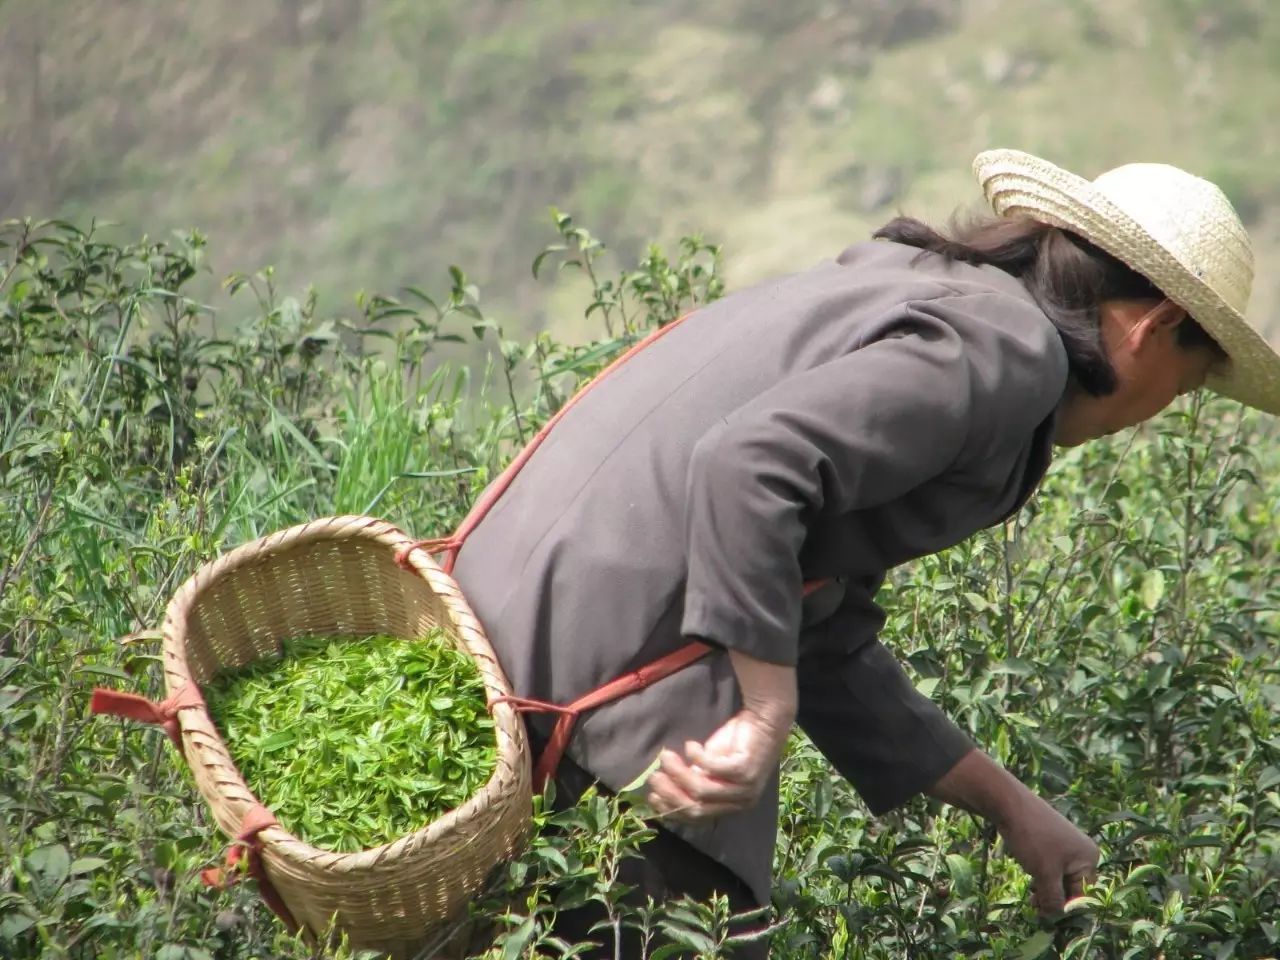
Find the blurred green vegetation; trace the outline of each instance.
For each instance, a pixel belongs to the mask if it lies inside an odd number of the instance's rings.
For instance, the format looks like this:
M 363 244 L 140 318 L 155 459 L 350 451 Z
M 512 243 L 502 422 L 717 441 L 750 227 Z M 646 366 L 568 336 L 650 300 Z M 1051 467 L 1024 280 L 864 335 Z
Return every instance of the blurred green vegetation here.
M 1266 317 L 1280 297 L 1280 131 L 1272 116 L 1280 100 L 1280 12 L 1265 0 L 797 0 L 725 0 L 692 6 L 667 0 L 432 0 L 296 0 L 173 5 L 151 0 L 3 0 L 0 4 L 0 214 L 118 220 L 124 237 L 199 226 L 219 253 L 201 292 L 221 306 L 214 282 L 226 273 L 275 263 L 280 286 L 296 293 L 312 282 L 322 299 L 348 302 L 356 291 L 439 281 L 449 263 L 465 263 L 512 330 L 555 329 L 570 336 L 572 287 L 557 295 L 529 274 L 526 253 L 545 237 L 548 205 L 558 203 L 610 237 L 622 263 L 636 259 L 649 239 L 669 243 L 695 228 L 725 240 L 728 281 L 737 285 L 831 255 L 901 209 L 938 220 L 979 199 L 968 170 L 974 152 L 997 144 L 1035 151 L 1086 176 L 1134 159 L 1171 161 L 1219 182 L 1235 200 L 1255 236 L 1260 266 L 1255 308 Z

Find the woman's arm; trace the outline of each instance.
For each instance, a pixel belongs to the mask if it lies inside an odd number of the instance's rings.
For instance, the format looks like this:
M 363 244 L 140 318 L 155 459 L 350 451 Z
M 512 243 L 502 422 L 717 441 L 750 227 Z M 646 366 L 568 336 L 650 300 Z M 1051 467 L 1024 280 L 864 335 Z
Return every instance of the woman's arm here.
M 731 650 L 730 656 L 741 690 L 744 707 L 702 744 L 686 742 L 683 755 L 673 750 L 662 751 L 659 768 L 649 780 L 649 804 L 660 814 L 687 821 L 702 820 L 753 806 L 776 769 L 797 711 L 796 671 Z M 1059 913 L 1066 901 L 1081 894 L 1084 881 L 1095 875 L 1099 852 L 1094 842 L 1000 765 L 978 749 L 971 749 L 924 792 L 934 797 L 994 822 L 1008 852 L 1033 878 L 1035 905 L 1044 916 Z M 845 736 L 859 735 L 846 729 Z
M 995 824 L 1008 852 L 1033 878 L 1035 904 L 1042 915 L 1052 915 L 1061 911 L 1066 901 L 1082 894 L 1083 881 L 1095 877 L 1099 853 L 1098 847 L 1091 839 L 984 753 L 974 748 L 927 791 L 931 796 L 979 815 Z

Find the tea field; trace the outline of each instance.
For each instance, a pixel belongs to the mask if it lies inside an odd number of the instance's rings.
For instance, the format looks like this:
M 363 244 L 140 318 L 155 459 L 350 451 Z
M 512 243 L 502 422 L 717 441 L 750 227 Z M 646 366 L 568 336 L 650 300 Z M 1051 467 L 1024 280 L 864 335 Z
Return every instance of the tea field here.
M 214 317 L 189 294 L 208 256 L 199 233 L 124 245 L 63 222 L 0 225 L 0 957 L 215 960 L 352 956 L 342 945 L 318 953 L 289 937 L 246 886 L 211 891 L 198 878 L 226 849 L 162 731 L 88 714 L 93 686 L 161 693 L 155 628 L 173 591 L 197 566 L 236 544 L 319 515 L 377 514 L 422 537 L 448 532 L 485 484 L 583 380 L 644 331 L 722 293 L 718 248 L 691 237 L 669 254 L 652 247 L 626 273 L 605 275 L 596 239 L 561 214 L 534 271 L 547 285 L 565 268 L 590 280 L 583 316 L 600 332 L 591 343 L 565 344 L 545 334 L 515 340 L 486 314 L 481 293 L 457 267 L 428 287 L 362 298 L 347 312 L 318 312 L 314 299 L 280 289 L 270 271 L 228 279 L 231 306 Z M 911 666 L 917 683 L 996 756 L 1100 842 L 1100 878 L 1061 920 L 1042 925 L 1029 905 L 1028 882 L 981 821 L 923 798 L 876 820 L 799 735 L 786 756 L 771 928 L 772 955 L 784 960 L 934 958 L 1255 958 L 1280 956 L 1280 699 L 1277 543 L 1280 462 L 1274 425 L 1230 403 L 1194 395 L 1144 429 L 1062 454 L 1033 503 L 1015 519 L 961 546 L 898 571 L 880 598 L 890 614 L 885 638 Z M 596 898 L 615 920 L 650 932 L 655 960 L 670 937 L 701 957 L 728 956 L 727 909 L 714 901 L 636 913 L 616 905 L 616 866 L 646 838 L 647 822 L 618 802 L 591 795 L 554 821 L 476 907 L 485 931 L 473 955 L 498 960 L 573 955 L 546 931 L 555 910 Z

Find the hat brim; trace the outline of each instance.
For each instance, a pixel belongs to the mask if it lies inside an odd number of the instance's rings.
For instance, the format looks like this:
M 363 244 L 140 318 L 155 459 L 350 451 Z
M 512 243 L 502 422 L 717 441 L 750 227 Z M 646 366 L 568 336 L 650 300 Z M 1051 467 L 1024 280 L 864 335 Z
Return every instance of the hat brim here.
M 1182 306 L 1221 346 L 1230 360 L 1225 369 L 1211 373 L 1205 384 L 1209 389 L 1266 412 L 1280 414 L 1280 356 L 1208 282 L 1088 181 L 1039 158 L 1017 150 L 1001 149 L 983 152 L 974 160 L 974 171 L 993 210 L 1000 216 L 1026 216 L 1076 233 L 1147 277 L 1170 299 Z

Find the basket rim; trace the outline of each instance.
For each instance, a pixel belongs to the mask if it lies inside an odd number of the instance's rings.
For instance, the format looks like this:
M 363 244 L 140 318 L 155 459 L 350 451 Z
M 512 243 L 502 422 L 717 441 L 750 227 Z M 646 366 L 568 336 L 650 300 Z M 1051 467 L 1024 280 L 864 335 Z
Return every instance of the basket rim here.
M 489 779 L 463 803 L 417 829 L 379 845 L 348 853 L 311 845 L 278 824 L 259 833 L 269 852 L 293 862 L 312 864 L 345 873 L 388 866 L 406 850 L 430 846 L 451 833 L 456 824 L 475 821 L 490 809 L 506 807 L 513 801 L 529 804 L 532 817 L 530 780 L 531 754 L 523 722 L 512 704 L 492 701 L 512 694 L 512 688 L 479 621 L 455 581 L 418 542 L 400 528 L 377 517 L 350 514 L 319 518 L 283 529 L 238 546 L 201 565 L 177 590 L 167 605 L 162 628 L 165 684 L 170 697 L 185 684 L 202 689 L 192 676 L 185 645 L 187 614 L 203 593 L 230 574 L 263 557 L 281 554 L 318 542 L 366 538 L 393 551 L 408 550 L 406 569 L 423 579 L 438 597 L 458 643 L 476 664 L 484 683 L 488 708 L 494 719 L 496 746 L 494 769 Z M 196 785 L 218 820 L 219 808 L 239 822 L 256 803 L 269 810 L 245 781 L 202 698 L 196 707 L 178 710 L 177 717 L 188 767 L 196 735 L 226 756 L 232 777 L 220 776 L 211 796 L 198 776 Z M 224 834 L 235 835 L 220 821 Z M 474 842 L 471 836 L 460 848 Z

